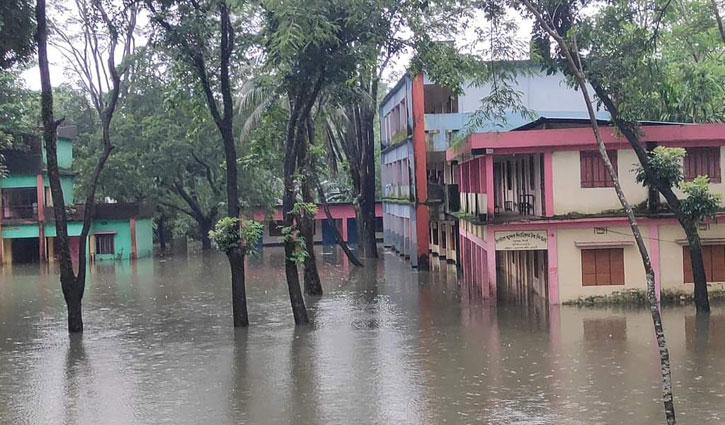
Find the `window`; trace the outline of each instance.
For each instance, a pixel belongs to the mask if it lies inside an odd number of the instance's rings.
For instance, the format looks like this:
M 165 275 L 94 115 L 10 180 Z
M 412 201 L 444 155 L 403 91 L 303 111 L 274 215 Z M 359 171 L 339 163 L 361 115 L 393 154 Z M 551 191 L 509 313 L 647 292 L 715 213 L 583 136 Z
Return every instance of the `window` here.
M 709 177 L 711 182 L 716 183 L 721 183 L 720 156 L 720 147 L 700 147 L 698 148 L 687 148 L 687 154 L 684 159 L 683 169 L 685 179 L 689 181 L 700 175 L 705 175 Z
M 609 249 L 584 249 L 581 251 L 582 273 L 582 286 L 588 286 L 615 285 L 624 285 L 624 275 L 623 248 L 613 248 Z
M 703 245 L 702 248 L 703 259 L 706 276 L 708 282 L 725 282 L 725 245 Z M 685 246 L 683 249 L 683 259 L 684 283 L 694 283 L 689 247 Z
M 115 254 L 114 243 L 114 234 L 95 234 L 96 246 L 96 254 Z
M 614 187 L 613 182 L 607 171 L 603 161 L 598 151 L 580 151 L 580 158 L 581 188 Z M 613 166 L 615 173 L 617 173 L 617 151 L 607 151 L 610 160 Z
M 282 231 L 283 226 L 284 228 L 284 223 L 281 221 L 270 221 L 269 226 L 269 235 L 272 236 L 283 236 Z

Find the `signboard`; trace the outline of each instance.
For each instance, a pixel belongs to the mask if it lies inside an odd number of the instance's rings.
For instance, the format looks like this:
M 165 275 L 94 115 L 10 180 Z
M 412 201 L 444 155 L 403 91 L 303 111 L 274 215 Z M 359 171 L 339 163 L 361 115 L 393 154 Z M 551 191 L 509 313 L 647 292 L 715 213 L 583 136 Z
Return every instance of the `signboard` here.
M 501 232 L 495 232 L 495 250 L 500 251 L 529 250 L 547 250 L 547 231 L 503 231 Z

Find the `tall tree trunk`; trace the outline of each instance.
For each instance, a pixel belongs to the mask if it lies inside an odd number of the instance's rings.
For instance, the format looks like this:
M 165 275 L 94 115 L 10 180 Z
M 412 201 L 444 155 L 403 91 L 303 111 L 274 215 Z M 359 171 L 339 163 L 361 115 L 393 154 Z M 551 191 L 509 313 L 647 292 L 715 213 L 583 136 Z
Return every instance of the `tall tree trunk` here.
M 293 228 L 295 219 L 293 211 L 296 200 L 296 194 L 294 176 L 296 169 L 298 149 L 297 144 L 301 142 L 302 136 L 300 126 L 300 121 L 304 121 L 301 104 L 302 100 L 301 95 L 290 94 L 290 115 L 288 120 L 285 141 L 285 155 L 283 167 L 284 177 L 283 210 L 283 220 L 285 228 Z M 285 259 L 285 272 L 292 311 L 296 325 L 307 324 L 309 320 L 300 285 L 297 264 L 293 261 L 296 243 L 294 239 L 295 235 L 288 234 L 284 239 Z
M 46 4 L 45 0 L 37 0 L 36 9 L 36 19 L 37 25 L 36 40 L 38 44 L 38 53 L 41 84 L 41 109 L 44 139 L 46 151 L 48 176 L 55 218 L 57 247 L 56 254 L 59 260 L 60 268 L 60 279 L 62 290 L 67 307 L 68 331 L 72 333 L 79 333 L 83 331 L 82 309 L 81 304 L 83 293 L 83 285 L 79 285 L 73 270 L 67 227 L 67 218 L 57 159 L 57 128 L 60 122 L 55 120 L 53 114 L 53 98 L 47 53 L 47 35 Z M 79 268 L 84 268 L 86 264 L 79 264 Z
M 360 179 L 360 191 L 357 204 L 357 220 L 360 249 L 367 258 L 378 258 L 377 243 L 375 233 L 375 224 L 376 220 L 375 211 L 375 148 L 374 125 L 375 110 L 373 105 L 361 104 L 360 111 L 360 127 L 362 144 L 361 148 Z
M 203 217 L 198 222 L 199 229 L 202 246 L 202 251 L 207 251 L 211 249 L 211 243 L 209 233 L 212 229 L 213 225 L 211 218 Z M 232 273 L 236 272 L 232 268 Z
M 305 294 L 312 295 L 321 296 L 323 292 L 321 281 L 317 267 L 314 245 L 315 217 L 306 212 L 299 217 L 300 223 L 300 231 L 305 240 L 305 245 L 307 253 L 304 262 L 303 272 L 304 288 Z M 298 164 L 302 175 L 301 190 L 303 202 L 308 203 L 314 203 L 311 179 L 312 168 L 310 162 L 308 146 L 312 144 L 314 140 L 314 127 L 309 116 L 305 123 L 307 136 L 307 140 L 301 140 L 298 147 Z
M 697 228 L 697 223 L 689 217 L 683 213 L 680 201 L 670 185 L 666 182 L 660 179 L 650 165 L 647 152 L 640 141 L 636 132 L 620 119 L 618 109 L 599 81 L 591 80 L 591 84 L 596 94 L 610 114 L 614 123 L 627 140 L 635 153 L 648 179 L 664 197 L 670 209 L 677 219 L 686 235 L 689 246 L 694 282 L 694 300 L 697 311 L 703 313 L 710 312 L 707 284 L 700 238 Z
M 160 249 L 163 253 L 166 249 L 166 236 L 165 231 L 166 233 L 165 218 L 163 212 L 159 210 L 159 218 L 157 222 L 157 233 L 159 244 Z
M 533 14 L 540 25 L 557 43 L 562 53 L 566 58 L 569 70 L 573 75 L 582 93 L 601 158 L 613 182 L 616 193 L 626 213 L 646 274 L 647 296 L 659 351 L 662 377 L 662 393 L 666 420 L 669 425 L 674 425 L 676 421 L 672 390 L 670 360 L 661 319 L 660 307 L 655 290 L 655 276 L 646 246 L 639 230 L 635 215 L 622 190 L 617 174 L 612 165 L 600 132 L 595 112 L 588 91 L 586 76 L 582 70 L 575 34 L 571 38 L 574 44 L 572 49 L 555 29 L 553 24 L 547 21 L 539 10 L 533 6 L 530 0 L 522 0 L 527 9 Z
M 227 255 L 230 264 L 232 283 L 232 289 L 233 321 L 234 327 L 245 327 L 249 325 L 248 313 L 246 305 L 245 273 L 244 268 L 244 258 L 243 251 L 238 248 L 228 250 Z

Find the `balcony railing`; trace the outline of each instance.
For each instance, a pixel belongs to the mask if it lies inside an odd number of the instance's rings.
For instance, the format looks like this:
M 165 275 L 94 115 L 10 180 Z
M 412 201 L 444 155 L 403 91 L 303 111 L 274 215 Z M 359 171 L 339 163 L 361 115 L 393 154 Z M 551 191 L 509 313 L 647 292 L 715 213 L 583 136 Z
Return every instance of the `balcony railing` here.
M 410 200 L 410 185 L 390 184 L 383 186 L 383 197 L 391 199 L 399 199 Z
M 2 208 L 2 216 L 3 220 L 18 220 L 37 219 L 37 206 L 35 205 L 30 206 L 26 205 L 22 206 L 7 205 Z

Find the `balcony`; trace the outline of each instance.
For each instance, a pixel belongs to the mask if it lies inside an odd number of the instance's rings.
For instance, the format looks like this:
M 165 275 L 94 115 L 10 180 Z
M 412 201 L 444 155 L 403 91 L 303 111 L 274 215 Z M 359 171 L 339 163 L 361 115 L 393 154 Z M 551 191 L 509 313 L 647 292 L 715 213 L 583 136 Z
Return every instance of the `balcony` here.
M 2 217 L 3 221 L 22 220 L 37 220 L 37 204 L 31 205 L 5 205 L 2 210 Z
M 383 187 L 383 199 L 389 199 L 409 201 L 411 197 L 410 185 L 394 184 L 388 184 Z

